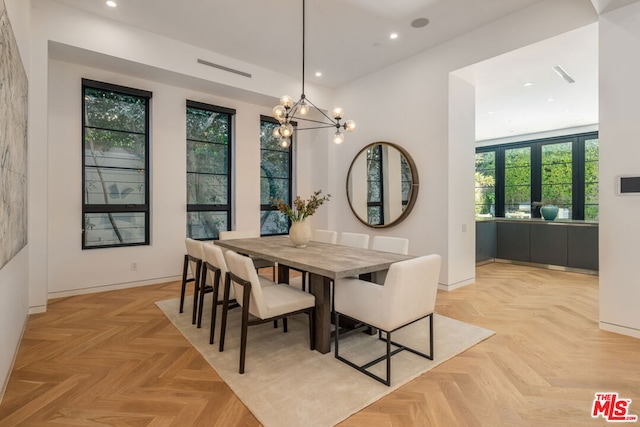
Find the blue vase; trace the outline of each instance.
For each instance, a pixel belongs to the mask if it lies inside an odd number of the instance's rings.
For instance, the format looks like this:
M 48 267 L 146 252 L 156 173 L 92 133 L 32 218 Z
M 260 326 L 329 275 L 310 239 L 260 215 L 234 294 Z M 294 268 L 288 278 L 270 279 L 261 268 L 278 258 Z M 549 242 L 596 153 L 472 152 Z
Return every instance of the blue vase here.
M 541 214 L 544 219 L 549 221 L 553 221 L 557 216 L 559 209 L 557 206 L 551 205 L 545 205 L 540 208 Z

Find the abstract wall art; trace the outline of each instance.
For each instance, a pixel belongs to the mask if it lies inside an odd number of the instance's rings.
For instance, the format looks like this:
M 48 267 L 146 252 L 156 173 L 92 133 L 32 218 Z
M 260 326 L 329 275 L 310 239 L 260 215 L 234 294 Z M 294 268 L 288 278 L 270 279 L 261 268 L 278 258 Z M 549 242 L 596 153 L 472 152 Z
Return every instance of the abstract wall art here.
M 20 251 L 27 243 L 27 134 L 28 82 L 8 16 L 4 0 L 0 0 L 0 269 Z

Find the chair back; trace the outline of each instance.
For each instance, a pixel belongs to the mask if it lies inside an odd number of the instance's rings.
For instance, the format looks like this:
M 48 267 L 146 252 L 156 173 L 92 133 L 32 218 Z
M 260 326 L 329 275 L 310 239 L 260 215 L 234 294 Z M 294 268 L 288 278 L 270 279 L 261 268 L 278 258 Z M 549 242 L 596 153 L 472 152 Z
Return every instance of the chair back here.
M 318 242 L 333 244 L 337 243 L 338 232 L 332 230 L 316 229 L 312 240 Z
M 245 238 L 253 238 L 260 237 L 260 233 L 259 230 L 236 230 L 232 231 L 219 231 L 219 239 L 222 240 L 242 239 Z
M 228 269 L 222 248 L 210 243 L 206 243 L 201 246 L 203 247 L 204 259 L 207 263 L 212 265 L 220 270 L 220 279 L 219 296 L 223 296 L 224 282 Z M 207 272 L 207 284 L 209 280 L 213 280 L 213 272 Z M 230 299 L 234 299 L 234 290 L 232 287 L 230 294 Z
M 340 235 L 339 244 L 341 245 L 359 248 L 367 249 L 369 245 L 369 235 L 367 234 L 346 232 L 342 232 Z
M 373 250 L 408 255 L 409 251 L 409 240 L 405 238 L 394 237 L 384 236 L 373 236 L 371 248 Z
M 249 303 L 249 313 L 262 319 L 265 318 L 267 311 L 263 296 L 262 287 L 252 259 L 246 256 L 241 255 L 231 250 L 227 250 L 224 255 L 227 265 L 229 271 L 243 280 L 251 283 L 251 287 Z M 233 280 L 232 285 L 234 289 L 236 300 L 240 306 L 243 306 L 244 287 Z
M 204 260 L 203 243 L 200 241 L 189 238 L 185 238 L 185 244 L 187 252 L 189 256 L 199 260 Z M 189 261 L 189 265 L 191 273 L 195 280 L 200 280 L 196 277 L 197 271 L 197 262 L 190 258 Z
M 394 263 L 390 267 L 383 287 L 386 295 L 384 299 L 388 301 L 387 307 L 380 312 L 381 323 L 392 329 L 426 316 L 434 311 L 441 263 L 441 255 L 433 254 Z

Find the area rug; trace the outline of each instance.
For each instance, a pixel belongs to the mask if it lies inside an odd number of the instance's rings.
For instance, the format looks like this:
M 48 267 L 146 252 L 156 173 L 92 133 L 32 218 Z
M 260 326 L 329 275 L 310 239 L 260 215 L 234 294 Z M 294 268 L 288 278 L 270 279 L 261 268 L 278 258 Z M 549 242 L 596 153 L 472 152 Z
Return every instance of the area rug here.
M 211 303 L 206 304 L 201 330 L 191 324 L 192 298 L 186 298 L 184 313 L 178 314 L 179 298 L 155 303 L 210 364 L 260 422 L 266 427 L 296 426 L 315 427 L 333 426 L 423 373 L 493 335 L 493 331 L 435 314 L 434 319 L 435 356 L 433 362 L 405 351 L 392 357 L 392 385 L 388 387 L 355 370 L 334 358 L 333 351 L 327 354 L 309 350 L 307 315 L 290 317 L 287 334 L 269 324 L 249 327 L 245 371 L 243 375 L 238 374 L 240 330 L 240 309 L 230 309 L 224 352 L 218 352 L 220 318 L 217 319 L 214 345 L 209 345 Z M 374 336 L 359 333 L 340 340 L 340 354 L 357 362 L 366 362 L 384 354 L 386 345 Z M 394 341 L 428 352 L 428 320 L 424 319 L 394 334 Z M 377 374 L 385 376 L 385 363 L 376 365 Z

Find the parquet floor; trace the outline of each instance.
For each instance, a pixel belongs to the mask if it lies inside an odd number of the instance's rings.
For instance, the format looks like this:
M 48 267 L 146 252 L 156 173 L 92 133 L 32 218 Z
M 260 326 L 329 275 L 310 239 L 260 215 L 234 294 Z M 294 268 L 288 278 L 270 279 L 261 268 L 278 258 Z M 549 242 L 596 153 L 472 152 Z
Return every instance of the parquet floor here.
M 438 292 L 437 313 L 498 331 L 496 335 L 430 371 L 346 420 L 342 427 L 401 426 L 549 426 L 607 425 L 602 418 L 595 420 L 590 416 L 594 393 L 602 391 L 618 392 L 621 398 L 633 399 L 629 412 L 640 415 L 640 340 L 598 330 L 598 277 L 505 264 L 490 264 L 477 268 L 477 283 L 451 292 Z M 30 317 L 0 410 L 0 426 L 253 426 L 259 423 L 202 358 L 154 305 L 155 301 L 179 296 L 179 283 L 174 283 L 52 300 L 46 313 Z

